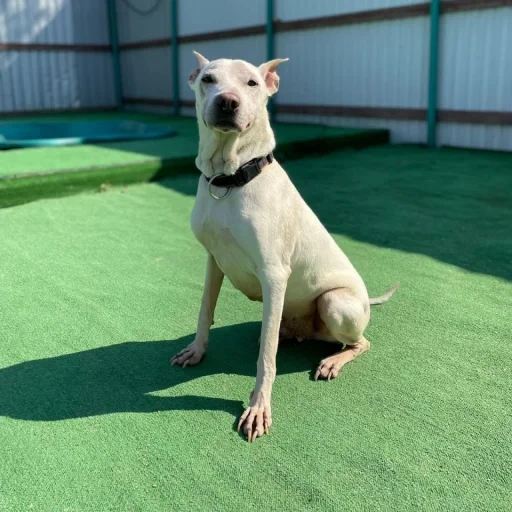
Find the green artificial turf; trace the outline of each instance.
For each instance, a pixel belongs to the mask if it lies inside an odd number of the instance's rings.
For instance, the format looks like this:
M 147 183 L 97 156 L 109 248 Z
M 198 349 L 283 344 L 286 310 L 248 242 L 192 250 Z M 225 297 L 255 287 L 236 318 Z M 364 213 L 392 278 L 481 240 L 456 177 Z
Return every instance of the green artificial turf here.
M 169 358 L 193 339 L 204 278 L 205 254 L 187 227 L 198 177 L 181 175 L 164 182 L 112 189 L 108 192 L 41 201 L 0 210 L 0 321 L 2 340 L 0 360 L 0 511 L 167 511 L 171 510 L 296 511 L 509 511 L 512 500 L 512 346 L 510 334 L 512 237 L 511 156 L 498 154 L 383 147 L 288 162 L 286 167 L 297 186 L 363 275 L 372 294 L 380 294 L 398 278 L 403 284 L 390 303 L 375 309 L 367 334 L 372 350 L 348 366 L 332 383 L 311 381 L 311 370 L 334 347 L 311 342 L 281 346 L 273 398 L 274 424 L 270 435 L 249 446 L 232 428 L 254 385 L 261 304 L 250 302 L 226 283 L 221 294 L 208 355 L 200 366 L 184 369 L 168 366 Z
M 178 135 L 170 138 L 57 147 L 27 148 L 0 152 L 0 208 L 20 204 L 47 197 L 57 197 L 95 189 L 105 183 L 117 185 L 157 180 L 185 172 L 197 172 L 194 164 L 198 146 L 197 123 L 196 118 L 172 117 L 156 114 L 111 113 L 62 115 L 19 119 L 15 122 L 23 122 L 52 120 L 73 121 L 130 119 L 146 122 L 168 124 L 178 131 Z M 345 147 L 359 147 L 387 143 L 389 136 L 387 130 L 365 130 L 301 124 L 276 124 L 275 130 L 278 147 L 276 154 L 283 160 L 287 158 L 296 158 L 314 153 L 322 153 Z

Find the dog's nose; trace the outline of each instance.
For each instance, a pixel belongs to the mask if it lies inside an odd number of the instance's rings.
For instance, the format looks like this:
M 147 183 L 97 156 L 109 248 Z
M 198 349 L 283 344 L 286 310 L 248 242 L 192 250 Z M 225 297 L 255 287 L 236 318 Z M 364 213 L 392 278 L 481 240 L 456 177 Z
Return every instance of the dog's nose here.
M 222 93 L 217 96 L 215 100 L 215 104 L 223 111 L 227 113 L 231 113 L 235 111 L 239 107 L 240 103 L 240 98 L 236 95 L 232 93 Z

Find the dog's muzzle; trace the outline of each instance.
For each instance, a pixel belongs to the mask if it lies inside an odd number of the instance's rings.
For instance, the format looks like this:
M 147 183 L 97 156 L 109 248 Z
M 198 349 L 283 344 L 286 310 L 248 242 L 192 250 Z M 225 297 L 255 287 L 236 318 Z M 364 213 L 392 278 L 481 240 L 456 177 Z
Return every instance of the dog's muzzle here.
M 214 100 L 214 112 L 213 119 L 214 117 L 213 127 L 222 131 L 241 131 L 240 127 L 236 121 L 241 101 L 239 97 L 233 93 L 221 93 L 216 96 Z

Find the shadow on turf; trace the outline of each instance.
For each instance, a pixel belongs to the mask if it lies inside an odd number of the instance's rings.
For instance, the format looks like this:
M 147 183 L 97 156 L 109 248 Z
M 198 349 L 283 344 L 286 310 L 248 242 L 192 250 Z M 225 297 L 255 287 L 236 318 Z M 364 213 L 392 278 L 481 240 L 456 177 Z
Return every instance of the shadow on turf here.
M 22 420 L 37 421 L 52 421 L 124 412 L 147 413 L 177 410 L 214 410 L 225 411 L 237 418 L 243 410 L 243 403 L 239 400 L 229 399 L 229 389 L 225 392 L 219 389 L 207 389 L 204 393 L 221 396 L 221 398 L 189 395 L 179 396 L 154 396 L 149 393 L 162 391 L 192 380 L 216 374 L 237 375 L 255 377 L 260 323 L 248 323 L 212 329 L 210 348 L 205 360 L 199 366 L 184 368 L 169 365 L 170 358 L 193 340 L 193 334 L 174 341 L 127 342 L 60 356 L 24 362 L 0 370 L 0 415 Z M 333 352 L 333 344 L 285 342 L 281 345 L 278 353 L 277 364 L 279 375 L 291 373 L 313 371 L 320 359 Z
M 357 152 L 347 151 L 323 157 L 311 158 L 284 164 L 292 180 L 303 197 L 331 233 L 338 233 L 372 245 L 425 255 L 470 271 L 512 280 L 512 238 L 509 233 L 512 222 L 512 173 L 512 155 L 486 152 L 444 149 L 437 151 L 416 147 L 378 147 Z M 162 186 L 190 195 L 196 194 L 198 176 L 180 176 L 159 182 Z

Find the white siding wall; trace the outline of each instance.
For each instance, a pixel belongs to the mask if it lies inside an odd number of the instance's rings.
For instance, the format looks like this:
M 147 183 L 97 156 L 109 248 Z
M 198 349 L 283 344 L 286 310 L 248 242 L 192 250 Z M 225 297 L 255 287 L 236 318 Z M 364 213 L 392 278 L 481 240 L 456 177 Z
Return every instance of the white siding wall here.
M 124 2 L 120 0 L 116 0 L 116 6 L 118 26 L 118 37 L 121 44 L 155 39 L 170 38 L 171 15 L 170 14 L 170 0 L 136 0 L 128 0 L 128 4 L 132 5 L 147 13 L 142 15 L 132 9 Z
M 131 98 L 172 99 L 173 94 L 171 45 L 165 47 L 122 50 L 121 55 L 121 69 L 123 88 L 123 96 Z M 150 13 L 142 15 L 129 8 L 125 2 L 117 0 L 116 4 L 119 44 L 139 42 L 160 39 L 171 39 L 171 19 L 170 0 L 161 0 L 157 4 L 157 0 L 130 0 L 130 3 L 142 10 Z
M 121 65 L 123 85 L 123 95 L 126 97 L 137 97 L 159 99 L 172 99 L 173 90 L 172 83 L 172 62 L 170 48 L 148 48 L 146 49 L 125 50 L 121 52 Z
M 292 59 L 282 70 L 281 90 L 277 99 L 278 103 L 341 105 L 348 106 L 426 108 L 428 96 L 429 17 L 415 18 L 282 33 L 277 34 L 276 52 L 278 56 Z M 439 109 L 512 112 L 512 8 L 496 8 L 484 10 L 463 12 L 443 15 L 441 23 L 439 85 Z M 331 15 L 417 3 L 416 1 L 384 0 L 276 0 L 276 17 L 281 20 L 290 20 Z M 512 126 L 485 126 L 449 123 L 441 123 L 438 128 L 438 144 L 492 149 L 512 150 Z M 277 119 L 291 121 L 314 122 L 361 127 L 388 127 L 391 131 L 392 140 L 398 142 L 426 142 L 426 122 L 419 122 L 282 114 Z
M 280 91 L 277 97 L 277 104 L 333 105 L 375 107 L 395 107 L 426 108 L 428 85 L 428 59 L 429 27 L 427 18 L 414 18 L 402 20 L 370 23 L 279 33 L 276 40 L 276 54 L 280 57 L 289 57 L 290 61 L 282 66 Z M 322 121 L 330 124 L 360 127 L 387 127 L 391 129 L 393 140 L 402 141 L 423 142 L 425 138 L 424 123 L 395 121 L 309 116 L 312 122 Z M 308 116 L 287 114 L 279 119 L 308 121 Z
M 115 104 L 111 55 L 107 53 L 87 53 L 52 51 L 5 51 L 0 53 L 0 112 L 12 112 L 30 110 L 104 106 L 111 106 Z M 67 0 L 0 0 L 0 42 L 8 43 L 109 44 L 108 23 L 106 7 L 103 0 L 89 0 L 82 2 Z
M 293 20 L 344 14 L 363 11 L 410 5 L 421 3 L 421 0 L 276 0 L 275 7 L 275 16 L 280 20 Z
M 429 18 L 423 17 L 276 33 L 276 56 L 291 58 L 280 69 L 281 89 L 276 98 L 277 104 L 332 105 L 361 107 L 426 109 L 428 96 Z M 441 25 L 439 83 L 439 109 L 512 112 L 512 7 L 443 14 Z M 49 52 L 0 52 L 0 111 L 114 105 L 114 94 L 111 56 L 106 53 Z M 107 0 L 0 0 L 0 42 L 108 44 Z M 266 2 L 231 0 L 180 0 L 178 12 L 179 36 L 266 24 Z M 123 50 L 121 60 L 124 96 L 170 100 L 173 96 L 171 47 Z M 246 37 L 180 44 L 180 95 L 183 100 L 194 99 L 186 80 L 197 64 L 191 52 L 195 49 L 210 59 L 222 57 L 241 58 L 259 65 L 266 58 L 266 36 L 258 35 Z M 117 0 L 119 40 L 121 44 L 171 38 L 171 0 L 128 0 L 142 11 L 157 7 L 146 15 L 137 14 L 121 0 Z M 417 0 L 275 0 L 275 18 L 285 21 L 416 4 Z M 443 145 L 512 150 L 512 126 L 484 126 L 449 123 L 440 123 L 437 140 Z M 388 127 L 396 142 L 426 142 L 426 122 L 284 114 L 277 117 L 287 121 L 314 122 L 361 127 Z M 193 114 L 193 109 L 182 109 L 185 114 Z
M 512 112 L 512 7 L 450 14 L 442 16 L 441 29 L 439 81 L 439 109 L 447 109 L 479 111 L 501 111 Z M 512 150 L 512 126 L 487 126 L 441 123 L 439 130 L 439 143 L 447 145 L 506 150 Z
M 264 24 L 266 20 L 266 0 L 217 0 L 213 1 L 207 0 L 181 0 L 179 6 L 179 27 L 180 35 L 188 35 Z

